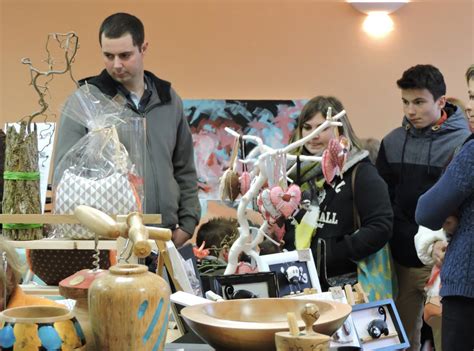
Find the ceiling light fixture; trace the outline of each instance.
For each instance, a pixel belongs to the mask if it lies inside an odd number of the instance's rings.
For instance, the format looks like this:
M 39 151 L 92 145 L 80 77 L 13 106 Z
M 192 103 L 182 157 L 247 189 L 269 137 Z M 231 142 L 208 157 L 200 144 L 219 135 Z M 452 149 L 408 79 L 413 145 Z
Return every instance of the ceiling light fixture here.
M 367 18 L 364 22 L 363 29 L 370 35 L 376 37 L 383 37 L 393 30 L 393 22 L 389 15 L 391 13 L 397 10 L 408 2 L 408 0 L 388 1 L 378 1 L 348 0 L 349 3 L 356 9 L 363 13 L 368 14 Z

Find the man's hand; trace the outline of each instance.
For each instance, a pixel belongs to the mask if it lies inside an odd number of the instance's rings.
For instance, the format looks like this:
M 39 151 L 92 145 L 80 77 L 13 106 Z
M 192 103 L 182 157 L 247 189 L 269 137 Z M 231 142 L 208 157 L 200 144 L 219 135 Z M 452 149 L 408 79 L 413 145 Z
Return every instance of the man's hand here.
M 441 267 L 442 263 L 443 263 L 446 250 L 448 243 L 445 241 L 437 241 L 433 244 L 432 257 L 436 266 Z
M 443 224 L 443 228 L 447 234 L 453 235 L 456 230 L 458 225 L 458 218 L 455 216 L 448 216 Z
M 191 237 L 188 233 L 179 228 L 176 228 L 172 233 L 172 240 L 176 247 L 178 248 L 184 245 Z

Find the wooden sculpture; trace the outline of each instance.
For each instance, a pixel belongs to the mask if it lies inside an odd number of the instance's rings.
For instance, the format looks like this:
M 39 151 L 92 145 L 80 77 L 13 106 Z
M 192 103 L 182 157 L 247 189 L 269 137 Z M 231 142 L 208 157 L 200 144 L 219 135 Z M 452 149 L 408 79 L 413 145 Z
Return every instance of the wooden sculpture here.
M 133 212 L 128 215 L 125 223 L 119 223 L 103 212 L 90 206 L 80 205 L 75 209 L 74 214 L 84 226 L 95 233 L 100 237 L 110 238 L 114 239 L 120 236 L 130 240 L 133 244 L 133 253 L 139 258 L 146 258 L 151 252 L 151 245 L 149 239 L 160 241 L 166 241 L 171 240 L 171 229 L 144 226 L 142 216 L 139 212 Z
M 296 317 L 294 313 L 290 312 L 287 314 L 289 327 L 289 332 L 279 332 L 275 334 L 276 351 L 306 350 L 319 351 L 325 351 L 329 350 L 330 337 L 326 335 L 317 333 L 313 329 L 313 325 L 320 317 L 319 309 L 315 304 L 307 303 L 301 311 L 301 316 L 305 324 L 305 330 L 301 333 L 298 327 Z

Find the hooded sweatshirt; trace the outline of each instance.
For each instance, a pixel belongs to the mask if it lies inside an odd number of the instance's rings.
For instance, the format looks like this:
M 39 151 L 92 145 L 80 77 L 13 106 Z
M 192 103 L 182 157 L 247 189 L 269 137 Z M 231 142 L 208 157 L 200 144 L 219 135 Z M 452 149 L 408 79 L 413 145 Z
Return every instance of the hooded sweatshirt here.
M 396 262 L 407 267 L 419 267 L 423 266 L 417 255 L 414 241 L 414 237 L 418 231 L 418 226 L 415 220 L 415 211 L 418 199 L 421 195 L 434 185 L 451 159 L 454 152 L 470 134 L 466 120 L 461 109 L 447 102 L 445 109 L 448 118 L 439 126 L 430 126 L 420 129 L 414 128 L 407 118 L 403 118 L 402 126 L 395 129 L 386 136 L 382 141 L 376 163 L 379 173 L 388 184 L 394 215 L 393 234 L 390 242 L 393 256 Z
M 390 238 L 392 231 L 392 220 L 393 216 L 386 184 L 368 158 L 368 152 L 364 150 L 351 153 L 345 165 L 342 179 L 338 177 L 331 185 L 322 181 L 323 187 L 314 191 L 308 196 L 305 190 L 305 184 L 317 182 L 322 179 L 322 174 L 318 175 L 317 170 L 303 173 L 299 182 L 303 192 L 303 197 L 319 204 L 319 216 L 315 233 L 311 243 L 311 247 L 314 259 L 318 260 L 317 243 L 319 238 L 324 239 L 326 243 L 326 254 L 327 276 L 330 277 L 358 271 L 356 262 L 376 252 L 384 246 Z M 287 226 L 287 232 L 284 238 L 286 244 L 285 247 L 290 250 L 294 249 L 294 226 Z M 360 219 L 361 227 L 357 230 L 354 215 L 354 205 Z M 356 164 L 359 164 L 355 176 L 354 189 L 352 189 L 352 177 Z M 294 174 L 289 176 L 296 180 Z
M 86 82 L 90 87 L 91 91 L 96 90 L 126 105 L 139 116 L 146 118 L 145 192 L 146 213 L 161 213 L 163 225 L 172 229 L 177 223 L 187 233 L 192 234 L 200 217 L 200 207 L 198 197 L 197 179 L 194 161 L 193 142 L 189 126 L 183 112 L 182 100 L 171 87 L 171 83 L 160 79 L 150 72 L 145 71 L 146 89 L 137 108 L 133 102 L 130 93 L 119 83 L 112 79 L 104 69 L 100 75 L 81 80 L 80 85 Z M 58 132 L 54 162 L 55 168 L 63 157 L 80 138 L 86 134 L 87 130 L 84 126 L 68 117 L 74 114 L 68 112 L 68 103 L 66 103 Z

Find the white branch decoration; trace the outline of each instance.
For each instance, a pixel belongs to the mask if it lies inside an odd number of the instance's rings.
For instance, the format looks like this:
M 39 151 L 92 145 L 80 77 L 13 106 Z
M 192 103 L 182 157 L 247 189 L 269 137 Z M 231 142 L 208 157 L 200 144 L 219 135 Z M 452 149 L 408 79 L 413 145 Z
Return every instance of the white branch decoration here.
M 303 145 L 328 127 L 343 125 L 338 120 L 346 114 L 344 110 L 332 117 L 329 113 L 324 122 L 307 136 L 296 141 L 281 149 L 274 149 L 264 144 L 261 138 L 244 134 L 241 138 L 245 141 L 251 141 L 257 144 L 257 147 L 250 152 L 247 159 L 254 158 L 258 151 L 260 154 L 254 164 L 254 170 L 258 175 L 252 182 L 250 188 L 242 197 L 237 210 L 237 217 L 239 225 L 239 236 L 230 249 L 228 263 L 224 275 L 234 274 L 237 268 L 239 255 L 243 252 L 255 260 L 259 272 L 269 271 L 269 266 L 262 261 L 256 248 L 267 234 L 269 227 L 269 223 L 265 220 L 254 239 L 250 241 L 250 234 L 249 223 L 246 214 L 246 210 L 250 202 L 258 196 L 260 190 L 268 179 L 268 175 L 264 166 L 268 158 L 278 153 L 283 154 L 287 154 L 287 159 L 295 159 L 296 156 L 288 154 L 292 151 Z M 300 156 L 301 160 L 318 162 L 322 160 L 320 156 Z M 224 128 L 227 132 L 237 138 L 241 136 L 231 128 Z

